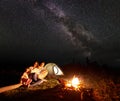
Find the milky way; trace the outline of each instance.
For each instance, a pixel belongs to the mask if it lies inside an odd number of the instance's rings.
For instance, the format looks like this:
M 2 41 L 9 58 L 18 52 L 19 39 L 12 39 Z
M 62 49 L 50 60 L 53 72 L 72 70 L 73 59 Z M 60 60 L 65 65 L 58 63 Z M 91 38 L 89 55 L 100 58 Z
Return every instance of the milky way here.
M 91 31 L 86 30 L 82 25 L 73 21 L 70 17 L 66 15 L 64 11 L 59 8 L 59 6 L 49 0 L 50 1 L 46 1 L 42 2 L 45 7 L 48 8 L 49 11 L 56 17 L 55 19 L 56 23 L 60 24 L 60 27 L 66 35 L 65 39 L 66 38 L 69 39 L 74 46 L 75 46 L 74 48 L 82 50 L 82 53 L 86 56 L 90 56 L 91 54 L 91 50 L 90 43 L 92 44 L 93 41 L 95 43 L 96 42 L 96 38 L 89 32 Z
M 92 50 L 93 43 L 94 45 L 98 44 L 98 40 L 96 38 L 91 32 L 86 29 L 85 28 L 82 24 L 76 22 L 69 17 L 64 10 L 60 9 L 60 6 L 54 2 L 53 2 L 54 0 L 25 0 L 25 2 L 27 1 L 28 3 L 28 4 L 32 6 L 33 14 L 35 14 L 35 16 L 37 16 L 38 21 L 42 16 L 42 20 L 43 19 L 45 23 L 49 23 L 49 21 L 45 19 L 49 19 L 50 16 L 50 20 L 54 20 L 54 25 L 52 23 L 51 26 L 58 26 L 56 25 L 59 24 L 59 29 L 61 29 L 65 35 L 64 34 L 64 39 L 62 40 L 66 40 L 70 41 L 73 46 L 73 50 L 75 50 L 79 51 L 79 54 L 76 55 L 82 55 L 86 57 L 90 57 L 92 53 L 93 49 Z M 57 36 L 60 37 L 60 35 Z M 52 14 L 49 14 L 50 13 Z

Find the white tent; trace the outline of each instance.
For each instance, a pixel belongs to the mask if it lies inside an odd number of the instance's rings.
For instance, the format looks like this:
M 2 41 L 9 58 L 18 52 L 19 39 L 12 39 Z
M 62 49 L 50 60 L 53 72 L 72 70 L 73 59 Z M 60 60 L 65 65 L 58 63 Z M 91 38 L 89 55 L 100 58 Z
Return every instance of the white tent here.
M 48 75 L 59 76 L 65 75 L 64 74 L 60 68 L 61 67 L 59 67 L 54 63 L 49 63 L 45 65 L 45 67 L 48 71 Z

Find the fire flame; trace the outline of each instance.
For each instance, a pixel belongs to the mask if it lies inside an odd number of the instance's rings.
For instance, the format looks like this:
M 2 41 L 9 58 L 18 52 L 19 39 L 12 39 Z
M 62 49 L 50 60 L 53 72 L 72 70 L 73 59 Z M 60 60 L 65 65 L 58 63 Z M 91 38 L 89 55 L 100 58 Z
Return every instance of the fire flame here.
M 80 82 L 79 78 L 75 77 L 73 77 L 73 78 L 71 81 L 67 81 L 65 85 L 66 88 L 73 88 L 71 89 L 76 90 L 80 88 Z
M 76 88 L 77 88 L 80 83 L 79 79 L 76 77 L 74 77 L 71 82 L 71 85 Z

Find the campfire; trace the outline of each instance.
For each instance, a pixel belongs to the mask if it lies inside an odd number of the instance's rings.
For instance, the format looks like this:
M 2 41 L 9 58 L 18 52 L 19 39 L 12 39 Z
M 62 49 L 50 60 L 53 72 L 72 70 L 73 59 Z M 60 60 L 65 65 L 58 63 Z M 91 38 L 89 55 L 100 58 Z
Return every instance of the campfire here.
M 79 90 L 81 86 L 80 87 L 81 83 L 81 80 L 77 77 L 74 76 L 72 79 L 73 80 L 67 80 L 64 85 L 65 87 L 65 89 L 72 90 Z

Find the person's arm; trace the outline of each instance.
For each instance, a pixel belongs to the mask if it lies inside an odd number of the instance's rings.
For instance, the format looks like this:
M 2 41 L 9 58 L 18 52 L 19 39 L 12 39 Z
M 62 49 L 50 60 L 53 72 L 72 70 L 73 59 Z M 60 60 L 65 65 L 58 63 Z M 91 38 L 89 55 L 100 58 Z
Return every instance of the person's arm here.
M 42 69 L 38 75 L 38 79 L 43 79 L 47 76 L 48 72 L 46 69 L 43 69 L 43 71 Z
M 25 78 L 28 79 L 29 78 L 27 73 L 26 72 L 24 73 L 23 74 L 21 78 Z

